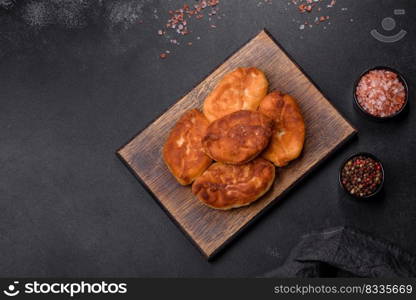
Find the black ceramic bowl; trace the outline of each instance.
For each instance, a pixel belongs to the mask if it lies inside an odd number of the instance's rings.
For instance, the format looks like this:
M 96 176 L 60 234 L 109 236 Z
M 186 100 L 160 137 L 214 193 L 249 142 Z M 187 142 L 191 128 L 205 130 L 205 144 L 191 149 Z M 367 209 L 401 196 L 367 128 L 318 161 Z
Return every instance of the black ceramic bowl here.
M 397 117 L 406 109 L 408 105 L 408 101 L 409 93 L 407 81 L 405 79 L 399 72 L 392 68 L 383 66 L 378 66 L 367 70 L 361 74 L 357 80 L 356 80 L 353 91 L 354 106 L 362 113 L 366 116 L 374 120 L 379 120 L 383 121 L 392 119 Z M 373 71 L 374 70 L 385 70 L 393 72 L 397 74 L 399 80 L 403 85 L 405 89 L 405 102 L 401 109 L 395 113 L 394 114 L 383 117 L 379 117 L 371 114 L 364 109 L 359 103 L 356 94 L 356 90 L 361 78 L 371 71 Z
M 364 152 L 361 152 L 354 154 L 349 157 L 342 163 L 340 168 L 339 171 L 339 183 L 344 190 L 352 197 L 358 199 L 363 200 L 371 198 L 378 194 L 379 194 L 382 189 L 384 184 L 385 176 L 384 168 L 382 163 L 377 157 L 370 153 Z M 380 183 L 376 190 L 373 193 L 366 196 L 360 196 L 355 194 L 351 194 L 347 189 L 342 182 L 342 171 L 347 162 L 358 156 L 362 156 L 371 158 L 377 162 L 380 163 L 382 175 L 382 178 Z

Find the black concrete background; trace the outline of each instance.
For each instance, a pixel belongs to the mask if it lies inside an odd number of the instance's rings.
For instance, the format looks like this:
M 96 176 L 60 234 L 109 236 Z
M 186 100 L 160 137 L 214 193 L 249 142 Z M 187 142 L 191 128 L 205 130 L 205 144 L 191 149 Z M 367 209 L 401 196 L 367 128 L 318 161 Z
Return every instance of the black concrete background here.
M 352 225 L 396 243 L 408 251 L 416 253 L 415 227 L 416 223 L 415 123 L 416 47 L 415 43 L 416 5 L 412 0 L 338 0 L 336 7 L 328 10 L 332 24 L 300 30 L 297 21 L 305 19 L 287 1 L 273 0 L 273 4 L 257 6 L 260 1 L 222 0 L 218 10 L 227 16 L 217 21 L 217 29 L 210 28 L 205 20 L 192 23 L 192 46 L 173 46 L 156 34 L 166 21 L 167 9 L 181 6 L 183 1 L 125 1 L 124 14 L 136 7 L 133 15 L 111 14 L 112 5 L 122 5 L 121 1 L 39 1 L 45 4 L 33 12 L 28 7 L 32 1 L 18 1 L 7 8 L 2 0 L 0 12 L 0 276 L 108 276 L 229 277 L 256 276 L 280 265 L 302 235 L 312 230 L 343 224 Z M 262 29 L 267 28 L 337 107 L 359 129 L 359 137 L 341 149 L 250 228 L 212 262 L 207 262 L 115 155 L 115 151 L 204 78 L 228 56 Z M 361 71 L 375 65 L 387 65 L 398 69 L 408 80 L 411 87 L 410 111 L 403 120 L 378 124 L 359 115 L 352 106 L 352 85 Z M 344 158 L 357 151 L 371 151 L 384 162 L 386 174 L 385 197 L 374 203 L 351 202 L 339 188 L 337 178 L 339 166 Z M 394 8 L 405 8 L 408 14 L 395 17 L 399 27 L 409 31 L 405 39 L 394 44 L 383 44 L 370 37 L 369 31 L 376 27 L 382 32 L 380 22 L 384 17 L 392 16 Z M 167 60 L 161 60 L 157 55 L 166 48 L 173 51 Z

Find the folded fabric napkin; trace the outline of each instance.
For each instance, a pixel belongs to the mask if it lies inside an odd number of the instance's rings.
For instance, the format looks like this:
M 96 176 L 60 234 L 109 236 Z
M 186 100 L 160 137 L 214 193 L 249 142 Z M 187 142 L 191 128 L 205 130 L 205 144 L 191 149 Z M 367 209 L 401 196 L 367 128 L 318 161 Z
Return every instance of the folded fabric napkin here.
M 266 274 L 262 277 L 391 277 L 416 277 L 416 257 L 393 244 L 383 240 L 371 236 L 358 230 L 347 227 L 338 227 L 329 229 L 322 232 L 305 235 L 297 246 L 295 246 L 285 263 L 281 267 Z

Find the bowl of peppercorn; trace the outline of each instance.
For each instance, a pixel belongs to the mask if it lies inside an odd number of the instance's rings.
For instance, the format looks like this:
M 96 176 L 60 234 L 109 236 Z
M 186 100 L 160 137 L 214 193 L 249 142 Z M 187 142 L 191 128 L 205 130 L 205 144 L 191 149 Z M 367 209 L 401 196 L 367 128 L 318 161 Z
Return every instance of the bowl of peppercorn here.
M 384 169 L 380 160 L 372 154 L 364 152 L 360 152 L 351 156 L 343 162 L 340 169 L 339 176 L 339 183 L 348 194 L 357 199 L 367 199 L 373 197 L 381 191 L 384 183 Z

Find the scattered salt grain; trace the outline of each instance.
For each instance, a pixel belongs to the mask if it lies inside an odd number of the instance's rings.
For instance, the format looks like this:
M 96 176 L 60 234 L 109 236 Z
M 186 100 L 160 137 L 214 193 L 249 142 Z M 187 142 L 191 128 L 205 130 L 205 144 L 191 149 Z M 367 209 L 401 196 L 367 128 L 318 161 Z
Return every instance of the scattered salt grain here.
M 220 0 L 197 0 L 196 4 L 191 5 L 185 4 L 181 7 L 175 10 L 168 10 L 169 18 L 166 24 L 166 30 L 179 35 L 179 37 L 187 35 L 191 33 L 190 26 L 190 21 L 193 19 L 200 20 L 204 18 L 205 14 L 205 10 L 209 10 L 207 14 L 209 16 L 208 20 L 210 28 L 216 28 L 218 25 L 210 23 L 214 20 L 214 15 L 217 19 L 221 19 L 221 17 L 218 13 L 218 5 L 220 2 Z M 165 35 L 171 44 L 179 45 L 181 43 L 175 39 L 170 39 L 169 34 Z M 164 35 L 166 31 L 162 31 L 162 34 L 158 30 L 158 35 Z M 188 42 L 187 45 L 192 45 L 192 42 Z M 201 39 L 198 35 L 197 40 Z M 222 17 L 226 16 L 222 13 Z

